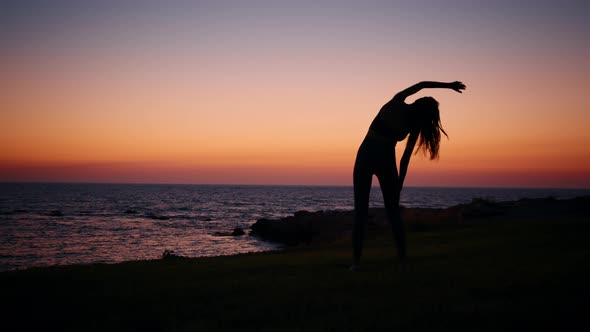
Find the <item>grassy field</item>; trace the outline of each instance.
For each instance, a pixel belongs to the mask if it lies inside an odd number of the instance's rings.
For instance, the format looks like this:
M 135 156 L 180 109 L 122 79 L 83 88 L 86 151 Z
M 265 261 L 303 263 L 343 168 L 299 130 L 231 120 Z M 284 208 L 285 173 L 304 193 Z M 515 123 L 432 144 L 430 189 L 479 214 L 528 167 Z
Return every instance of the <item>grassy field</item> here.
M 67 266 L 0 273 L 3 302 L 3 330 L 29 330 L 68 329 L 80 331 L 198 331 L 222 330 L 313 331 L 366 331 L 393 328 L 397 330 L 432 331 L 467 329 L 474 331 L 531 330 L 535 328 L 571 330 L 586 320 L 590 275 L 589 218 L 571 216 L 562 218 L 481 219 L 471 224 L 409 234 L 409 260 L 401 265 L 396 258 L 390 234 L 370 234 L 363 259 L 363 271 L 349 272 L 350 248 L 348 240 L 318 247 L 301 247 L 283 252 L 196 259 L 175 259 L 130 262 L 110 265 Z

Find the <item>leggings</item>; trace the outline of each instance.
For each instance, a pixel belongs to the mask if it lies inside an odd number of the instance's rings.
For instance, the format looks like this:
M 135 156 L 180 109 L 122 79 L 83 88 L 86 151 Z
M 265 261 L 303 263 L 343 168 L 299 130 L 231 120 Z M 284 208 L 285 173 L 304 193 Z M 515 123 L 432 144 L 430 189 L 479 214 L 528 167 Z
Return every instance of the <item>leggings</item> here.
M 362 252 L 364 235 L 368 217 L 369 199 L 373 174 L 378 178 L 383 198 L 388 220 L 391 225 L 398 256 L 402 260 L 406 255 L 406 247 L 405 232 L 399 209 L 399 184 L 395 153 L 395 142 L 384 142 L 373 139 L 365 138 L 358 151 L 355 163 L 353 176 L 355 213 L 353 231 L 353 257 L 355 262 L 359 262 Z

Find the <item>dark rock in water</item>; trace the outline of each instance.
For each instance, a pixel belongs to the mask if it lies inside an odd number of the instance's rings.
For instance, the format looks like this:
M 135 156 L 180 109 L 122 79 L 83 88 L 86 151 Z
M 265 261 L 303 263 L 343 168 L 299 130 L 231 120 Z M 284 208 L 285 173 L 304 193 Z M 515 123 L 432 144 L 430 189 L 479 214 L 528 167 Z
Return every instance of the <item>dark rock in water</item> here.
M 128 214 L 136 214 L 139 212 L 137 211 L 132 209 L 128 209 L 123 213 Z
M 165 250 L 162 254 L 161 258 L 164 260 L 179 259 L 186 258 L 186 257 L 179 255 L 178 255 L 172 250 Z
M 152 219 L 159 220 L 167 220 L 171 218 L 167 216 L 158 215 L 154 214 L 149 214 L 148 217 Z
M 51 216 L 58 217 L 64 216 L 63 212 L 59 210 L 54 210 L 52 211 L 47 215 Z
M 214 232 L 213 235 L 216 236 L 240 236 L 245 235 L 245 232 L 239 227 L 235 227 L 233 231 L 231 232 Z
M 241 236 L 245 234 L 244 230 L 243 230 L 239 227 L 235 227 L 231 234 L 233 236 Z

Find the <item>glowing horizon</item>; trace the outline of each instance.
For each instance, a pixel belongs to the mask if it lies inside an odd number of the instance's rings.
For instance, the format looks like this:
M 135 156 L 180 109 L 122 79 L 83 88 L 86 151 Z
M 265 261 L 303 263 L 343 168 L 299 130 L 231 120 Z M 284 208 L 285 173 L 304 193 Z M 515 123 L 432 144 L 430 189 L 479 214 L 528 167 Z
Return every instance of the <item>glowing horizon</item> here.
M 464 94 L 441 90 L 422 91 L 416 97 L 431 95 L 440 101 L 442 122 L 451 139 L 442 141 L 440 161 L 431 162 L 419 154 L 411 159 L 406 186 L 478 186 L 590 188 L 590 134 L 587 114 L 590 109 L 590 50 L 587 44 L 588 3 L 539 1 L 515 8 L 503 1 L 481 6 L 458 2 L 445 7 L 441 2 L 346 4 L 337 1 L 288 3 L 264 1 L 243 2 L 172 2 L 166 5 L 144 1 L 141 6 L 104 1 L 89 5 L 66 0 L 34 5 L 9 0 L 1 6 L 0 53 L 1 87 L 0 181 L 350 185 L 356 150 L 377 110 L 400 90 L 421 80 L 462 81 L 468 85 Z M 405 144 L 397 144 L 398 158 Z

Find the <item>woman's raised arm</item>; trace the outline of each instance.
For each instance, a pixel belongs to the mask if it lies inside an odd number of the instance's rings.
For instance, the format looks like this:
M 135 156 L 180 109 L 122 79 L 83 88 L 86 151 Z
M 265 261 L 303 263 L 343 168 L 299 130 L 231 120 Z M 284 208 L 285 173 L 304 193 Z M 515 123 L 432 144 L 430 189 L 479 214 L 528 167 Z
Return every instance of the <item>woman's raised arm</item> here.
M 465 84 L 459 81 L 449 83 L 430 81 L 424 81 L 416 84 L 398 93 L 393 98 L 403 101 L 408 97 L 418 92 L 422 89 L 429 88 L 448 88 L 460 93 L 466 88 Z

